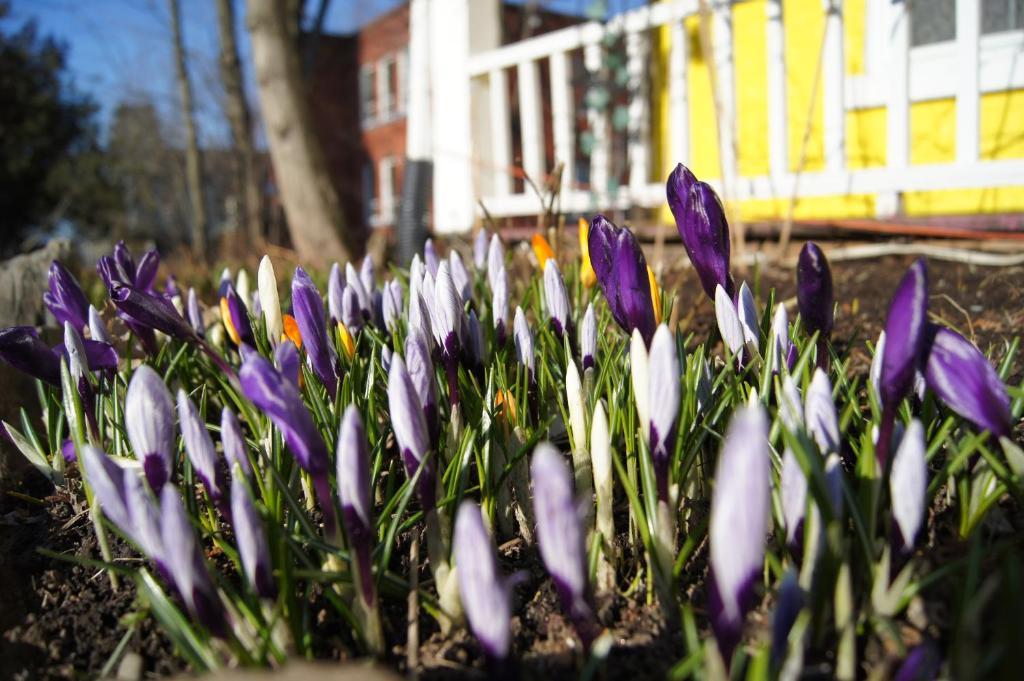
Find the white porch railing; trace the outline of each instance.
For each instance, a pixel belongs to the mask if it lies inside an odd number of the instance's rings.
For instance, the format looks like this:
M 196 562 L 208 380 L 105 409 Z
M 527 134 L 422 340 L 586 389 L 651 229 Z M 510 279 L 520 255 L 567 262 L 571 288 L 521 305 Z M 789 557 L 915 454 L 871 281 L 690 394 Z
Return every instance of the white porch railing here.
M 845 64 L 842 0 L 823 0 L 826 34 L 821 64 L 825 161 L 822 169 L 794 174 L 789 154 L 784 31 L 780 0 L 768 0 L 765 22 L 768 84 L 768 176 L 740 175 L 733 144 L 736 131 L 736 86 L 732 49 L 731 4 L 711 2 L 714 50 L 711 56 L 719 94 L 721 179 L 713 182 L 727 200 L 790 198 L 796 188 L 800 197 L 875 193 L 879 213 L 889 215 L 899 212 L 901 192 L 977 188 L 1024 184 L 1024 160 L 983 160 L 979 158 L 979 94 L 1024 87 L 1024 33 L 1018 31 L 981 37 L 979 0 L 958 0 L 956 41 L 910 49 L 910 15 L 905 1 L 868 0 L 869 31 L 877 30 L 883 45 L 874 45 L 867 57 L 870 67 L 864 75 L 848 77 Z M 473 140 L 472 155 L 446 160 L 466 166 L 460 176 L 475 178 L 458 186 L 434 186 L 435 215 L 471 215 L 478 198 L 495 217 L 536 215 L 541 208 L 537 195 L 514 179 L 513 138 L 507 85 L 514 70 L 518 89 L 520 165 L 534 179 L 546 173 L 545 122 L 550 128 L 555 160 L 566 165 L 562 178 L 562 209 L 571 212 L 662 206 L 665 200 L 664 177 L 650 177 L 652 139 L 646 82 L 650 69 L 650 31 L 669 24 L 672 38 L 667 77 L 671 135 L 665 152 L 672 160 L 687 161 L 690 149 L 688 59 L 684 20 L 698 12 L 697 0 L 652 4 L 620 15 L 605 25 L 593 21 L 499 48 L 469 53 L 465 66 L 466 84 L 450 85 L 469 96 L 455 99 L 471 111 L 448 113 L 470 124 L 471 132 L 449 125 L 447 131 Z M 606 34 L 623 37 L 631 88 L 627 142 L 627 181 L 607 191 L 613 138 L 607 115 L 589 110 L 586 116 L 594 144 L 589 155 L 590 187 L 580 188 L 574 182 L 578 130 L 572 88 L 575 51 L 582 50 L 584 68 L 595 71 L 602 63 Z M 950 163 L 918 165 L 910 164 L 910 102 L 953 96 L 956 101 L 956 159 Z M 879 105 L 887 107 L 886 166 L 860 169 L 846 167 L 846 113 Z M 464 140 L 434 139 L 436 153 L 466 148 Z M 471 225 L 437 221 L 436 231 L 463 231 Z M 548 94 L 541 88 L 542 68 L 547 68 Z M 460 1 L 442 0 L 450 7 Z

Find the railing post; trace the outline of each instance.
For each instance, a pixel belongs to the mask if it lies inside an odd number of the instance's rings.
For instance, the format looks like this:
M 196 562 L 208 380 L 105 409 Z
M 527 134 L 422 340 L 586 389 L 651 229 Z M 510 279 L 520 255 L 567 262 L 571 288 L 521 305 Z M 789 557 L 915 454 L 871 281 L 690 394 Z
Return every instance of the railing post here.
M 549 56 L 549 70 L 552 100 L 551 107 L 555 162 L 563 164 L 561 180 L 561 189 L 563 195 L 572 190 L 575 173 L 575 162 L 574 111 L 570 67 L 566 52 L 558 51 Z
M 910 14 L 906 0 L 886 5 L 889 18 L 887 34 L 889 41 L 887 72 L 889 87 L 887 105 L 887 165 L 892 177 L 896 178 L 907 168 L 909 161 L 909 83 Z M 894 187 L 892 191 L 879 194 L 876 206 L 877 212 L 884 217 L 900 213 L 900 190 Z
M 631 31 L 626 34 L 627 72 L 629 80 L 628 126 L 627 124 L 628 138 L 629 186 L 632 203 L 639 203 L 648 183 L 650 134 L 648 96 L 648 61 L 649 45 L 646 31 Z
M 540 103 L 541 92 L 539 84 L 539 64 L 532 59 L 518 63 L 517 68 L 518 100 L 519 106 L 522 160 L 522 167 L 527 176 L 540 187 L 543 183 L 546 175 L 542 115 Z
M 827 171 L 840 172 L 845 168 L 845 68 L 843 34 L 843 0 L 823 0 L 825 14 L 825 44 L 823 52 L 823 68 L 822 72 L 825 157 Z
M 507 80 L 504 69 L 497 68 L 490 71 L 488 75 L 489 105 L 490 122 L 488 132 L 490 137 L 491 161 L 493 168 L 492 190 L 494 195 L 503 196 L 512 193 L 512 181 L 511 136 Z
M 723 186 L 726 190 L 726 198 L 733 198 L 729 194 L 736 191 L 736 181 L 738 175 L 735 142 L 735 86 L 733 56 L 732 6 L 729 2 L 723 1 L 715 4 L 713 8 L 713 58 L 717 83 L 718 104 L 720 108 L 718 125 L 720 146 L 720 159 Z
M 768 110 L 769 164 L 771 177 L 778 182 L 789 173 L 789 149 L 787 111 L 787 89 L 784 30 L 782 10 L 782 0 L 768 0 L 766 7 L 767 22 L 766 27 L 767 72 L 768 92 Z
M 955 75 L 957 84 L 956 97 L 956 158 L 959 163 L 972 163 L 978 160 L 979 152 L 979 133 L 980 129 L 979 106 L 980 85 L 979 78 L 980 2 L 976 0 L 956 0 L 956 31 L 957 71 Z
M 599 110 L 594 107 L 588 107 L 588 122 L 593 140 L 593 144 L 590 154 L 590 181 L 591 191 L 595 196 L 599 208 L 608 209 L 607 203 L 609 186 L 610 139 L 607 114 L 606 110 Z M 584 59 L 586 68 L 589 73 L 599 73 L 602 68 L 602 48 L 600 43 L 593 43 L 585 46 L 584 51 Z
M 669 122 L 671 156 L 670 163 L 673 167 L 675 163 L 690 164 L 689 153 L 689 122 L 687 64 L 688 60 L 687 43 L 688 38 L 684 21 L 678 20 L 671 26 L 671 44 L 669 58 Z

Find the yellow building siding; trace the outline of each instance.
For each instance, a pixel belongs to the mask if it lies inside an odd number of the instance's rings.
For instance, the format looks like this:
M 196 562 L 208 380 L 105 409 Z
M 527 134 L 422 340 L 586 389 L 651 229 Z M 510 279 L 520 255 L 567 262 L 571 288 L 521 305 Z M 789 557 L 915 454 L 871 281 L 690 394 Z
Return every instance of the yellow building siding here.
M 652 128 L 656 149 L 652 155 L 652 169 L 661 180 L 679 160 L 688 164 L 698 177 L 716 180 L 721 175 L 716 114 L 707 65 L 702 54 L 698 17 L 691 17 L 685 21 L 688 55 L 686 76 L 690 155 L 688 159 L 667 158 L 674 126 L 669 117 L 668 56 L 671 49 L 671 29 L 663 26 L 655 32 L 652 98 Z M 824 170 L 823 84 L 814 91 L 815 70 L 820 54 L 825 16 L 820 0 L 782 0 L 787 91 L 787 148 L 791 170 L 796 170 L 804 153 L 803 173 Z M 768 105 L 766 0 L 753 0 L 732 5 L 736 118 L 737 168 L 741 178 L 763 176 L 769 173 Z M 983 94 L 980 100 L 979 156 L 981 160 L 1024 159 L 1024 89 Z M 912 166 L 956 161 L 956 99 L 946 98 L 912 103 L 909 109 L 909 160 Z M 903 196 L 903 211 L 910 216 L 1014 212 L 1024 211 L 1024 186 L 965 190 L 906 192 Z M 886 166 L 887 112 L 885 106 L 847 111 L 845 118 L 846 165 L 852 170 Z M 794 208 L 796 219 L 837 219 L 875 216 L 877 197 L 873 195 L 801 197 Z M 865 44 L 866 0 L 844 0 L 844 33 L 845 71 L 851 76 L 867 74 Z M 742 201 L 737 209 L 744 220 L 778 220 L 787 215 L 789 196 L 775 199 Z M 670 212 L 661 210 L 660 218 L 671 221 Z

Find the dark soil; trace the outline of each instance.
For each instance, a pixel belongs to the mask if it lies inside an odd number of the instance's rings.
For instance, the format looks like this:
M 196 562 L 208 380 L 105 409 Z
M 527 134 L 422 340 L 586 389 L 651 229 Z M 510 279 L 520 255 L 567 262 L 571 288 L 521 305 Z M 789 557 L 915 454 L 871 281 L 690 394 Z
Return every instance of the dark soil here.
M 120 591 L 113 593 L 108 577 L 97 570 L 44 556 L 38 550 L 96 559 L 99 553 L 88 517 L 75 512 L 68 498 L 55 495 L 35 473 L 29 472 L 0 498 L 0 679 L 60 679 L 98 676 L 123 637 L 137 606 L 133 585 L 122 580 Z M 418 659 L 422 676 L 432 679 L 481 678 L 517 671 L 525 678 L 573 677 L 582 655 L 579 640 L 562 614 L 551 581 L 546 578 L 534 552 L 519 542 L 510 542 L 502 551 L 506 572 L 524 571 L 525 579 L 516 589 L 514 644 L 519 656 L 518 670 L 488 668 L 476 640 L 462 631 L 443 638 L 435 622 L 424 615 L 420 618 Z M 934 261 L 929 263 L 932 317 L 958 330 L 999 359 L 1007 341 L 1024 330 L 1024 268 L 991 269 Z M 850 352 L 852 371 L 866 374 L 869 358 L 864 342 L 874 342 L 884 321 L 889 299 L 911 259 L 890 258 L 833 264 L 836 298 L 840 301 L 834 335 L 838 352 Z M 607 664 L 607 678 L 663 678 L 685 649 L 678 632 L 668 630 L 659 611 L 642 593 L 598 605 L 600 617 L 613 634 L 615 644 Z M 668 266 L 665 279 L 679 291 L 678 317 L 684 328 L 703 340 L 714 323 L 713 307 L 701 291 L 692 270 Z M 146 676 L 163 676 L 185 668 L 150 617 L 136 621 L 126 649 L 142 657 Z M 319 610 L 316 656 L 328 659 L 348 659 L 351 642 L 339 617 L 329 606 Z M 956 523 L 948 509 L 935 508 L 927 541 L 938 562 L 962 550 L 949 526 Z M 745 275 L 763 302 L 771 286 L 777 289 L 779 301 L 795 296 L 793 272 L 767 269 Z M 405 672 L 405 603 L 386 605 L 392 665 Z M 700 623 L 702 619 L 706 547 L 699 547 L 683 571 Z M 1001 515 L 1017 530 L 1024 527 L 1019 509 L 1010 503 Z M 122 561 L 135 559 L 128 547 L 115 539 L 114 556 Z M 1011 383 L 1020 383 L 1024 362 L 1018 358 L 1011 372 Z M 928 606 L 931 622 L 943 620 L 942 603 Z M 680 247 L 670 247 L 665 262 L 685 260 Z M 767 621 L 763 611 L 752 615 L 753 628 L 762 629 Z M 408 555 L 409 536 L 405 536 L 395 556 Z M 621 589 L 634 575 L 620 575 Z M 421 579 L 428 579 L 430 573 L 421 565 Z

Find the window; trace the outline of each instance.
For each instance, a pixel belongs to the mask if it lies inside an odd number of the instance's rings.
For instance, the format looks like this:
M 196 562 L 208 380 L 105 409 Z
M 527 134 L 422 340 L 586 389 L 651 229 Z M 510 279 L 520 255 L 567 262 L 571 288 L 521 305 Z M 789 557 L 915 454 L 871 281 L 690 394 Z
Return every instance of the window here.
M 398 53 L 395 63 L 396 65 L 396 108 L 398 112 L 403 113 L 407 110 L 408 98 L 408 73 L 409 61 L 408 48 Z
M 360 67 L 359 82 L 360 110 L 360 118 L 364 125 L 373 121 L 377 114 L 376 106 L 376 84 L 373 64 L 367 64 Z
M 1024 29 L 1024 0 L 982 0 L 981 32 L 985 34 Z
M 378 118 L 382 121 L 386 121 L 390 119 L 392 111 L 392 94 L 389 84 L 389 75 L 391 58 L 384 58 L 377 62 L 376 74 L 377 78 L 377 90 Z
M 910 8 L 912 13 L 911 30 L 911 45 L 915 47 L 956 39 L 956 0 L 913 0 Z M 981 0 L 981 34 L 987 34 L 1024 29 L 1024 0 Z
M 394 224 L 397 204 L 396 198 L 397 184 L 397 163 L 395 157 L 384 157 L 379 162 L 378 178 L 380 183 L 379 210 L 378 219 L 380 224 Z
M 377 211 L 377 199 L 375 171 L 374 165 L 372 161 L 366 163 L 363 168 L 363 187 L 364 209 L 364 217 L 367 224 L 373 224 Z

